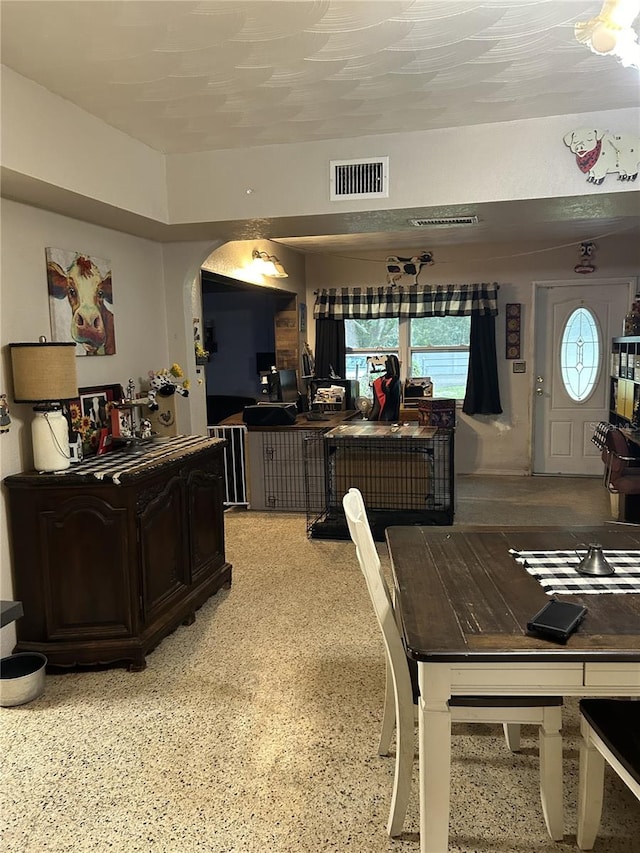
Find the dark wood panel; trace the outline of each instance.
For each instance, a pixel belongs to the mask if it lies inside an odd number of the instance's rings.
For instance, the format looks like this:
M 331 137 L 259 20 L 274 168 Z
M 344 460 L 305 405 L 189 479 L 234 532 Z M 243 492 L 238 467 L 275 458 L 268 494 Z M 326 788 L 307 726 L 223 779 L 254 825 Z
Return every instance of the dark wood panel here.
M 16 651 L 40 651 L 48 657 L 50 665 L 68 666 L 125 662 L 133 669 L 143 669 L 146 654 L 181 622 L 192 622 L 198 609 L 210 595 L 231 582 L 232 569 L 225 559 L 222 472 L 222 453 L 227 442 L 202 440 L 194 450 L 170 453 L 122 479 L 121 484 L 71 472 L 69 476 L 22 474 L 6 477 L 15 596 L 23 603 L 24 615 L 16 624 L 17 640 Z
M 640 549 L 640 528 L 612 526 L 567 530 L 562 528 L 492 529 L 479 527 L 453 532 L 431 527 L 389 527 L 387 534 L 403 627 L 410 652 L 418 659 L 462 659 L 469 655 L 498 660 L 519 653 L 528 659 L 536 659 L 537 652 L 567 659 L 581 660 L 586 657 L 640 661 L 640 594 L 566 595 L 567 600 L 585 605 L 588 609 L 587 617 L 565 646 L 556 646 L 526 635 L 526 623 L 549 598 L 538 581 L 516 562 L 509 550 L 572 550 L 594 541 L 602 543 L 605 548 Z

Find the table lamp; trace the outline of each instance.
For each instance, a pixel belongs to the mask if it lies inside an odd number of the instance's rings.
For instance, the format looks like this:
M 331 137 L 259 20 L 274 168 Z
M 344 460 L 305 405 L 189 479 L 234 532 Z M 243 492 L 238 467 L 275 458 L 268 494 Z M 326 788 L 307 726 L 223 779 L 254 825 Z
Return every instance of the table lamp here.
M 61 402 L 78 396 L 75 347 L 75 342 L 48 342 L 42 336 L 38 343 L 9 343 L 12 361 L 15 403 L 33 403 L 35 415 L 32 425 L 34 468 L 41 472 L 52 472 L 66 469 L 70 466 L 69 425 L 61 410 Z

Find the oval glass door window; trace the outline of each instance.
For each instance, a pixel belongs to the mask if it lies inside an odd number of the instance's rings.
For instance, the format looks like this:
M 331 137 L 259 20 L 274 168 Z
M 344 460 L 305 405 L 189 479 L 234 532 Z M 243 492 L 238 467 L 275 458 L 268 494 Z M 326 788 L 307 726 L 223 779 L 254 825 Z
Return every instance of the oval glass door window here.
M 581 307 L 572 312 L 567 321 L 561 338 L 560 355 L 561 376 L 567 393 L 575 402 L 583 402 L 591 395 L 597 383 L 601 355 L 600 337 L 595 317 L 587 308 Z

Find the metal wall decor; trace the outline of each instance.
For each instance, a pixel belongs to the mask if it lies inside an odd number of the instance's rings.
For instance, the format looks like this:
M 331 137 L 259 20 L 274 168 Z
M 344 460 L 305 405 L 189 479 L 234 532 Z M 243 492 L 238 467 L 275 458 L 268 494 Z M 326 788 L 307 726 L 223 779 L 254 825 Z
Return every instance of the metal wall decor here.
M 506 359 L 520 359 L 521 355 L 521 303 L 508 303 L 506 306 Z

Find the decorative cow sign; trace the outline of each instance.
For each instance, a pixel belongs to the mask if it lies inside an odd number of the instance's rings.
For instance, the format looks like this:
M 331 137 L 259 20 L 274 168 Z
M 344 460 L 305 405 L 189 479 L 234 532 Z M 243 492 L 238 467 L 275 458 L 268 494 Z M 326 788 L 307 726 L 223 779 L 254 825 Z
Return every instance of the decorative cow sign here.
M 111 355 L 116 353 L 114 323 L 112 281 L 109 261 L 70 251 L 51 248 L 46 248 L 47 272 L 52 337 L 54 341 L 76 341 L 76 355 Z
M 568 132 L 564 137 L 564 142 L 575 155 L 578 168 L 587 175 L 587 181 L 600 185 L 608 173 L 618 173 L 618 181 L 634 181 L 638 174 L 640 163 L 640 138 L 631 134 L 614 135 L 608 131 L 589 128 L 581 128 Z
M 417 279 L 423 266 L 434 264 L 433 253 L 425 251 L 418 256 L 410 257 L 389 256 L 386 260 L 387 282 L 390 285 L 413 285 L 417 284 Z

